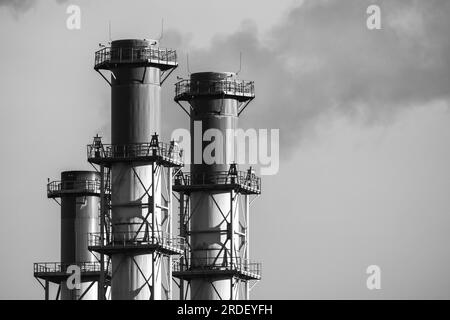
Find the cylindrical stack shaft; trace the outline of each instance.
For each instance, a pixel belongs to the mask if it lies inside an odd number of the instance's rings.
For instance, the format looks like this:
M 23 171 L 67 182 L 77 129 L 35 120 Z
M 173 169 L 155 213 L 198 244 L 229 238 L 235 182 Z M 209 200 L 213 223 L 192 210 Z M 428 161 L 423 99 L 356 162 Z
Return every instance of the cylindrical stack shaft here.
M 232 252 L 232 241 L 227 241 L 231 226 L 231 215 L 226 222 L 223 217 L 231 212 L 232 204 L 231 195 L 229 191 L 192 192 L 191 197 L 191 208 L 195 207 L 195 211 L 192 215 L 190 225 L 190 242 L 192 247 L 191 254 L 192 265 L 200 265 L 221 264 L 231 260 Z M 193 179 L 201 179 L 212 176 L 217 173 L 229 171 L 230 163 L 234 162 L 234 135 L 226 135 L 227 130 L 236 130 L 238 121 L 238 100 L 231 98 L 218 97 L 198 98 L 190 101 L 193 111 L 191 115 L 191 135 L 194 136 L 196 130 L 195 126 L 202 125 L 201 137 L 209 130 L 217 130 L 223 138 L 223 146 L 217 141 L 215 153 L 216 159 L 223 159 L 217 163 L 207 164 L 203 158 L 201 163 L 195 163 L 197 144 L 200 140 L 196 136 L 191 144 L 191 171 Z M 213 279 L 195 279 L 191 281 L 191 299 L 206 300 L 223 299 L 228 300 L 231 296 L 231 284 L 229 278 L 217 278 Z M 233 78 L 233 73 L 224 73 L 206 72 L 191 74 L 191 91 L 207 91 L 213 82 Z M 202 155 L 209 142 L 202 144 L 201 149 Z M 216 154 L 222 150 L 222 157 Z
M 153 133 L 159 133 L 161 105 L 160 100 L 160 78 L 161 70 L 157 67 L 122 65 L 112 69 L 111 88 L 112 144 L 126 146 L 149 141 Z M 152 165 L 146 165 L 136 164 L 124 161 L 120 163 L 114 163 L 111 168 L 111 181 L 112 231 L 116 241 L 122 238 L 127 242 L 138 233 L 148 231 L 152 227 L 148 225 L 153 221 L 159 224 L 160 216 L 161 193 L 159 189 L 161 185 L 160 177 L 152 169 Z M 144 300 L 161 298 L 161 279 L 157 272 L 152 271 L 160 266 L 155 265 L 155 254 L 146 254 L 136 255 L 125 253 L 112 254 L 112 271 L 111 296 L 112 300 L 123 299 L 140 299 Z M 144 40 L 119 40 L 112 42 L 112 53 L 117 48 L 135 48 L 150 47 L 149 42 Z M 120 50 L 122 55 L 133 54 L 132 50 Z M 127 59 L 123 55 L 120 59 Z
M 180 193 L 180 235 L 186 238 L 188 245 L 183 258 L 177 266 L 174 276 L 180 279 L 180 295 L 182 299 L 187 298 L 189 293 L 190 299 L 216 300 L 220 299 L 231 300 L 248 298 L 248 280 L 260 280 L 260 263 L 249 263 L 248 246 L 249 195 L 260 195 L 260 180 L 251 168 L 245 173 L 237 170 L 236 157 L 236 144 L 238 117 L 254 97 L 254 82 L 237 79 L 235 73 L 203 72 L 191 74 L 190 80 L 181 80 L 176 85 L 175 100 L 191 118 L 191 172 L 178 174 L 175 180 L 173 190 Z M 190 113 L 180 102 L 188 102 L 190 106 Z
M 92 192 L 99 192 L 99 183 L 100 177 L 97 172 L 83 171 L 67 171 L 61 173 L 61 191 L 67 194 L 61 193 L 61 263 L 65 268 L 70 265 L 80 265 L 98 262 L 96 258 L 88 249 L 88 234 L 98 232 L 99 230 L 99 207 L 100 199 L 98 194 Z M 61 300 L 78 300 L 83 293 L 83 300 L 93 300 L 97 299 L 97 289 L 94 285 L 86 292 L 90 283 L 82 282 L 80 289 L 68 289 L 66 280 L 61 282 Z M 81 191 L 78 194 L 69 192 L 77 189 Z M 87 192 L 84 195 L 83 190 Z

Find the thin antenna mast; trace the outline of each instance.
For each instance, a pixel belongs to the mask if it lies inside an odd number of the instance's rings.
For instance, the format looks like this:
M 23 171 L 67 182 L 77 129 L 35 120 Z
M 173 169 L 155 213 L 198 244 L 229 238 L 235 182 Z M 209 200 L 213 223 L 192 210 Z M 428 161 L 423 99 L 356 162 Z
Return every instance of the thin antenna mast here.
M 161 22 L 161 29 L 160 36 L 158 40 L 158 42 L 161 41 L 162 37 L 163 39 L 164 29 L 164 20 L 162 17 Z
M 239 61 L 239 69 L 236 73 L 237 76 L 240 72 L 242 67 L 242 52 L 240 52 Z
M 113 41 L 112 40 L 112 35 L 111 24 L 111 20 L 109 20 L 109 30 L 108 28 L 109 36 L 109 42 Z
M 191 74 L 190 70 L 189 61 L 189 54 L 186 54 L 187 66 L 187 70 L 189 76 Z

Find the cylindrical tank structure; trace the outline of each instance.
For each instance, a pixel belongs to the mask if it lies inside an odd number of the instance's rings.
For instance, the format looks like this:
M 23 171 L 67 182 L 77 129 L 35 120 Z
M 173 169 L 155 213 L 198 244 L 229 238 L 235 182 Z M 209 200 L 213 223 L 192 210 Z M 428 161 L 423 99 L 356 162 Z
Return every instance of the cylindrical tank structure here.
M 237 141 L 238 117 L 254 97 L 254 85 L 252 81 L 239 80 L 234 72 L 199 72 L 190 75 L 190 79 L 177 82 L 174 100 L 189 114 L 191 137 L 191 159 L 190 172 L 177 175 L 174 184 L 173 190 L 180 193 L 180 234 L 187 239 L 188 245 L 183 258 L 175 267 L 174 276 L 180 279 L 180 297 L 187 298 L 189 292 L 191 300 L 232 300 L 249 298 L 249 280 L 260 280 L 260 264 L 250 263 L 248 254 L 249 214 L 249 195 L 260 195 L 260 180 L 251 168 L 245 172 L 237 171 Z M 182 100 L 189 103 L 189 112 L 181 105 Z
M 195 211 L 191 218 L 190 236 L 192 265 L 199 266 L 213 264 L 221 264 L 230 259 L 231 244 L 227 239 L 227 223 L 223 223 L 223 215 L 230 211 L 231 197 L 229 192 L 225 191 L 192 192 L 191 197 L 192 206 L 196 206 Z M 206 164 L 204 158 L 200 164 L 196 158 L 197 142 L 202 141 L 196 136 L 191 144 L 191 171 L 193 180 L 211 176 L 216 173 L 229 171 L 230 163 L 234 162 L 234 135 L 227 135 L 226 130 L 236 130 L 238 121 L 238 101 L 232 97 L 210 97 L 199 97 L 189 101 L 192 107 L 191 118 L 191 136 L 198 135 L 195 126 L 201 125 L 201 137 L 209 130 L 218 130 L 223 138 L 223 148 L 220 148 L 220 142 L 216 145 L 223 152 L 221 156 L 217 154 L 212 155 L 223 159 L 218 163 Z M 191 299 L 201 300 L 230 299 L 230 282 L 228 278 L 196 279 L 191 281 Z M 226 80 L 235 80 L 235 74 L 222 72 L 203 72 L 190 74 L 191 92 L 206 92 L 211 89 L 211 84 Z M 202 156 L 207 145 L 212 142 L 204 141 L 201 147 Z M 215 152 L 220 152 L 217 147 Z
M 83 271 L 84 268 L 90 269 L 90 265 L 97 262 L 96 256 L 88 250 L 88 233 L 95 233 L 99 231 L 100 180 L 100 176 L 97 172 L 87 171 L 66 171 L 61 173 L 61 180 L 58 189 L 61 201 L 61 263 L 63 266 L 74 265 L 79 265 Z M 88 287 L 90 283 L 82 282 L 80 289 L 68 289 L 65 280 L 61 282 L 61 300 L 78 300 Z M 84 300 L 97 300 L 97 287 L 93 286 L 86 292 L 82 298 Z
M 128 64 L 119 64 L 111 67 L 111 133 L 112 145 L 121 145 L 126 146 L 150 141 L 152 134 L 160 132 L 161 100 L 161 70 L 156 66 L 147 66 Z M 151 210 L 151 204 L 154 200 L 156 205 L 155 221 L 160 221 L 160 207 L 161 201 L 159 189 L 161 185 L 160 181 L 152 181 L 152 165 L 134 164 L 126 161 L 112 164 L 111 169 L 111 194 L 112 232 L 116 240 L 129 240 L 140 230 L 147 230 L 148 226 L 145 218 Z M 146 283 L 152 275 L 152 254 L 144 254 L 136 255 L 128 253 L 117 253 L 112 256 L 112 266 L 111 299 L 116 300 L 127 300 L 131 299 L 148 300 L 152 294 Z M 139 40 L 116 40 L 111 43 L 111 60 L 117 59 L 124 61 L 140 58 L 147 47 L 149 49 L 157 45 L 157 41 Z M 156 271 L 154 275 L 153 299 L 161 299 L 161 279 Z M 156 188 L 153 198 L 149 198 L 148 191 L 153 183 Z M 154 264 L 155 269 L 161 267 Z

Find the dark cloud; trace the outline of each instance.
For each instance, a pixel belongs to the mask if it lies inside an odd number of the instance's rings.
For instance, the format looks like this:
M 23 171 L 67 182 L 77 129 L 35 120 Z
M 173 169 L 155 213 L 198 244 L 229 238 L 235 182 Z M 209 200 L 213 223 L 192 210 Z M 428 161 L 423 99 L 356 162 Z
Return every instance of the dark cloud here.
M 6 7 L 8 8 L 16 15 L 27 11 L 35 4 L 36 0 L 0 0 L 0 8 L 2 7 Z
M 233 34 L 216 36 L 208 49 L 190 50 L 191 71 L 216 70 L 237 71 L 239 63 L 239 51 L 243 52 L 243 69 L 240 77 L 255 80 L 257 98 L 248 108 L 242 119 L 244 125 L 255 127 L 280 128 L 281 152 L 287 155 L 302 138 L 304 130 L 314 123 L 317 118 L 330 112 L 337 112 L 372 122 L 385 121 L 395 115 L 397 111 L 410 106 L 426 103 L 435 99 L 448 99 L 450 91 L 450 39 L 448 35 L 450 28 L 450 1 L 442 0 L 417 1 L 401 0 L 392 1 L 336 0 L 307 0 L 301 5 L 292 9 L 282 22 L 269 33 L 260 36 L 255 25 L 247 21 Z M 373 2 L 381 6 L 382 30 L 368 30 L 366 26 L 366 9 Z M 178 48 L 188 48 L 189 44 L 175 33 L 168 36 Z M 183 71 L 185 62 L 183 57 L 181 63 Z
M 27 11 L 31 8 L 35 6 L 37 4 L 37 0 L 0 0 L 0 9 L 3 7 L 8 8 L 16 18 L 17 18 L 23 13 Z M 56 0 L 57 3 L 64 3 L 68 1 L 69 0 Z

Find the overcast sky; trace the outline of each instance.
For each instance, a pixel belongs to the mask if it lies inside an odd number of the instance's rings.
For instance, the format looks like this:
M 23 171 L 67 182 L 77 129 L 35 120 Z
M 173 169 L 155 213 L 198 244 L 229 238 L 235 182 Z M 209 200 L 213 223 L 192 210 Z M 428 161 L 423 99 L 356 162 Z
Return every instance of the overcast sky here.
M 172 100 L 176 76 L 187 76 L 185 54 L 189 53 L 190 71 L 238 71 L 240 51 L 243 55 L 241 78 L 255 81 L 257 97 L 243 113 L 240 122 L 244 128 L 280 128 L 280 170 L 278 175 L 263 177 L 263 195 L 253 203 L 251 217 L 251 254 L 254 260 L 263 261 L 263 280 L 253 289 L 252 298 L 287 298 L 450 298 L 450 149 L 450 120 L 449 105 L 450 83 L 450 1 L 283 0 L 273 1 L 242 0 L 214 1 L 209 0 L 119 1 L 8 1 L 0 0 L 0 136 L 1 156 L 0 298 L 43 298 L 43 291 L 32 275 L 32 262 L 59 260 L 59 206 L 46 198 L 46 177 L 57 179 L 62 170 L 87 169 L 85 146 L 98 131 L 109 142 L 109 88 L 93 69 L 93 55 L 99 44 L 108 42 L 108 20 L 112 23 L 112 38 L 158 38 L 162 17 L 166 28 L 161 45 L 178 49 L 181 64 L 163 87 L 163 133 L 166 138 L 174 128 L 188 127 L 188 119 Z M 366 287 L 366 267 L 374 263 L 382 269 L 382 290 L 369 291 Z M 368 30 L 366 26 L 366 7 L 373 2 L 381 6 L 382 30 Z M 69 4 L 80 5 L 82 15 L 81 30 L 68 30 L 66 9 Z

